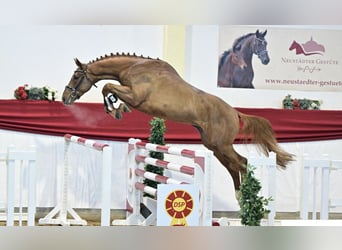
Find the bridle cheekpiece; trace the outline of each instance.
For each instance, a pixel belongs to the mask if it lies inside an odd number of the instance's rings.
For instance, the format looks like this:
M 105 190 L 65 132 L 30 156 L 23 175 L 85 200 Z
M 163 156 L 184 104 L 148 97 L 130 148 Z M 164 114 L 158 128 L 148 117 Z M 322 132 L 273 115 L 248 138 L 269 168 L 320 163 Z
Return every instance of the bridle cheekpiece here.
M 253 45 L 253 50 L 255 51 L 253 51 L 259 58 L 262 54 L 266 54 L 267 52 L 267 50 L 266 49 L 260 50 L 258 50 L 258 48 L 257 44 L 260 42 L 262 45 L 266 43 L 267 42 L 263 39 L 261 39 L 257 37 L 255 37 Z
M 69 89 L 71 92 L 71 94 L 70 95 L 74 98 L 75 96 L 78 100 L 80 96 L 78 94 L 78 89 L 82 84 L 84 79 L 87 79 L 90 84 L 91 82 L 91 85 L 96 87 L 97 88 L 96 84 L 92 82 L 92 80 L 88 77 L 87 72 L 87 66 L 86 64 L 84 69 L 78 69 L 74 71 L 74 73 L 78 72 L 82 73 L 82 75 L 78 81 L 77 85 L 75 87 L 71 87 L 68 85 L 65 86 L 65 89 Z

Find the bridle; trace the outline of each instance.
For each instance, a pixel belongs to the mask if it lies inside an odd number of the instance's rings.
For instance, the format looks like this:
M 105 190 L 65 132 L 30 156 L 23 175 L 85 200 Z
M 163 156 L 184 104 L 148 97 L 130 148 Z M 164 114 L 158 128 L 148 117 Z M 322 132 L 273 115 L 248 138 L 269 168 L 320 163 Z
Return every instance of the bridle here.
M 263 54 L 267 54 L 268 51 L 265 49 L 262 50 L 258 50 L 258 46 L 257 46 L 260 42 L 262 46 L 263 45 L 267 43 L 266 42 L 264 39 L 261 39 L 257 37 L 255 37 L 253 45 L 253 53 L 257 55 L 260 58 Z M 266 46 L 265 47 L 266 49 Z
M 91 82 L 91 85 L 96 87 L 97 88 L 96 84 L 92 82 L 92 80 L 88 77 L 87 72 L 87 65 L 85 65 L 84 69 L 78 69 L 74 71 L 74 75 L 77 72 L 81 72 L 82 74 L 82 75 L 78 81 L 77 85 L 75 87 L 71 87 L 68 85 L 65 86 L 65 89 L 69 89 L 71 92 L 70 94 L 72 98 L 74 98 L 79 99 L 80 97 L 78 93 L 78 89 L 83 83 L 84 79 L 87 79 L 90 84 Z

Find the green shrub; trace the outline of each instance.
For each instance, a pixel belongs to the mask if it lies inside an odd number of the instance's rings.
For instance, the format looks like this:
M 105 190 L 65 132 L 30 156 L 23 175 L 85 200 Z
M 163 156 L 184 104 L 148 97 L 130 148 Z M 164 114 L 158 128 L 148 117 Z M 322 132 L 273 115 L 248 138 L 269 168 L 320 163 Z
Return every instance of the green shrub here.
M 272 198 L 266 198 L 262 196 L 258 196 L 261 189 L 261 185 L 259 180 L 255 178 L 254 173 L 255 167 L 251 166 L 252 165 L 247 165 L 247 172 L 243 176 L 240 191 L 239 204 L 240 202 L 240 216 L 242 224 L 248 226 L 260 226 L 260 222 L 264 217 L 266 215 L 270 212 L 267 207 Z
M 164 136 L 166 129 L 165 123 L 164 119 L 154 117 L 150 122 L 151 127 L 149 141 L 151 143 L 162 145 L 165 145 Z M 156 174 L 163 175 L 164 169 L 151 165 L 147 164 L 145 167 L 145 170 Z M 150 151 L 149 156 L 156 159 L 163 160 L 164 158 L 164 154 L 160 152 L 158 152 Z M 144 184 L 150 186 L 154 188 L 157 188 L 158 182 L 146 179 L 144 179 Z

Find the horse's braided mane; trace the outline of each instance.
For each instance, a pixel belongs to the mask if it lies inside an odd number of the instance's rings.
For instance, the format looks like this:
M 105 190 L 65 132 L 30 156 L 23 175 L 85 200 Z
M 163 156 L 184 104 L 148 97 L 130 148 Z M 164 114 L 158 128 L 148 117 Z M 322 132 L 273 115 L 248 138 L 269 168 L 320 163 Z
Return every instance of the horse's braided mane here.
M 153 58 L 142 56 L 144 55 L 137 56 L 134 52 L 133 54 L 127 53 L 128 54 L 122 53 L 121 54 L 117 52 L 116 54 L 112 53 L 109 55 L 107 55 L 107 54 L 89 62 L 90 63 L 94 63 L 102 60 L 111 58 L 116 57 L 133 57 L 145 59 L 149 59 L 154 60 Z M 159 60 L 159 58 L 156 58 L 156 60 Z
M 246 34 L 238 38 L 234 41 L 233 46 L 232 46 L 235 51 L 237 45 L 243 40 L 253 35 L 255 35 L 255 33 L 249 33 L 247 34 Z

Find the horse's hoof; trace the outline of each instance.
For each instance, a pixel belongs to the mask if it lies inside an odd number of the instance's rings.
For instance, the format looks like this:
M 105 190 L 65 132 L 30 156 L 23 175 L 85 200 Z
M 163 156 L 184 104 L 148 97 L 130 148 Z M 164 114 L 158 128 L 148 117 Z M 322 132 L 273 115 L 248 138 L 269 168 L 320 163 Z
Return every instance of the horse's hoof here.
M 115 113 L 115 117 L 117 120 L 121 120 L 122 118 L 122 112 L 118 110 L 116 110 Z
M 123 106 L 123 112 L 131 112 L 130 108 L 124 103 Z

